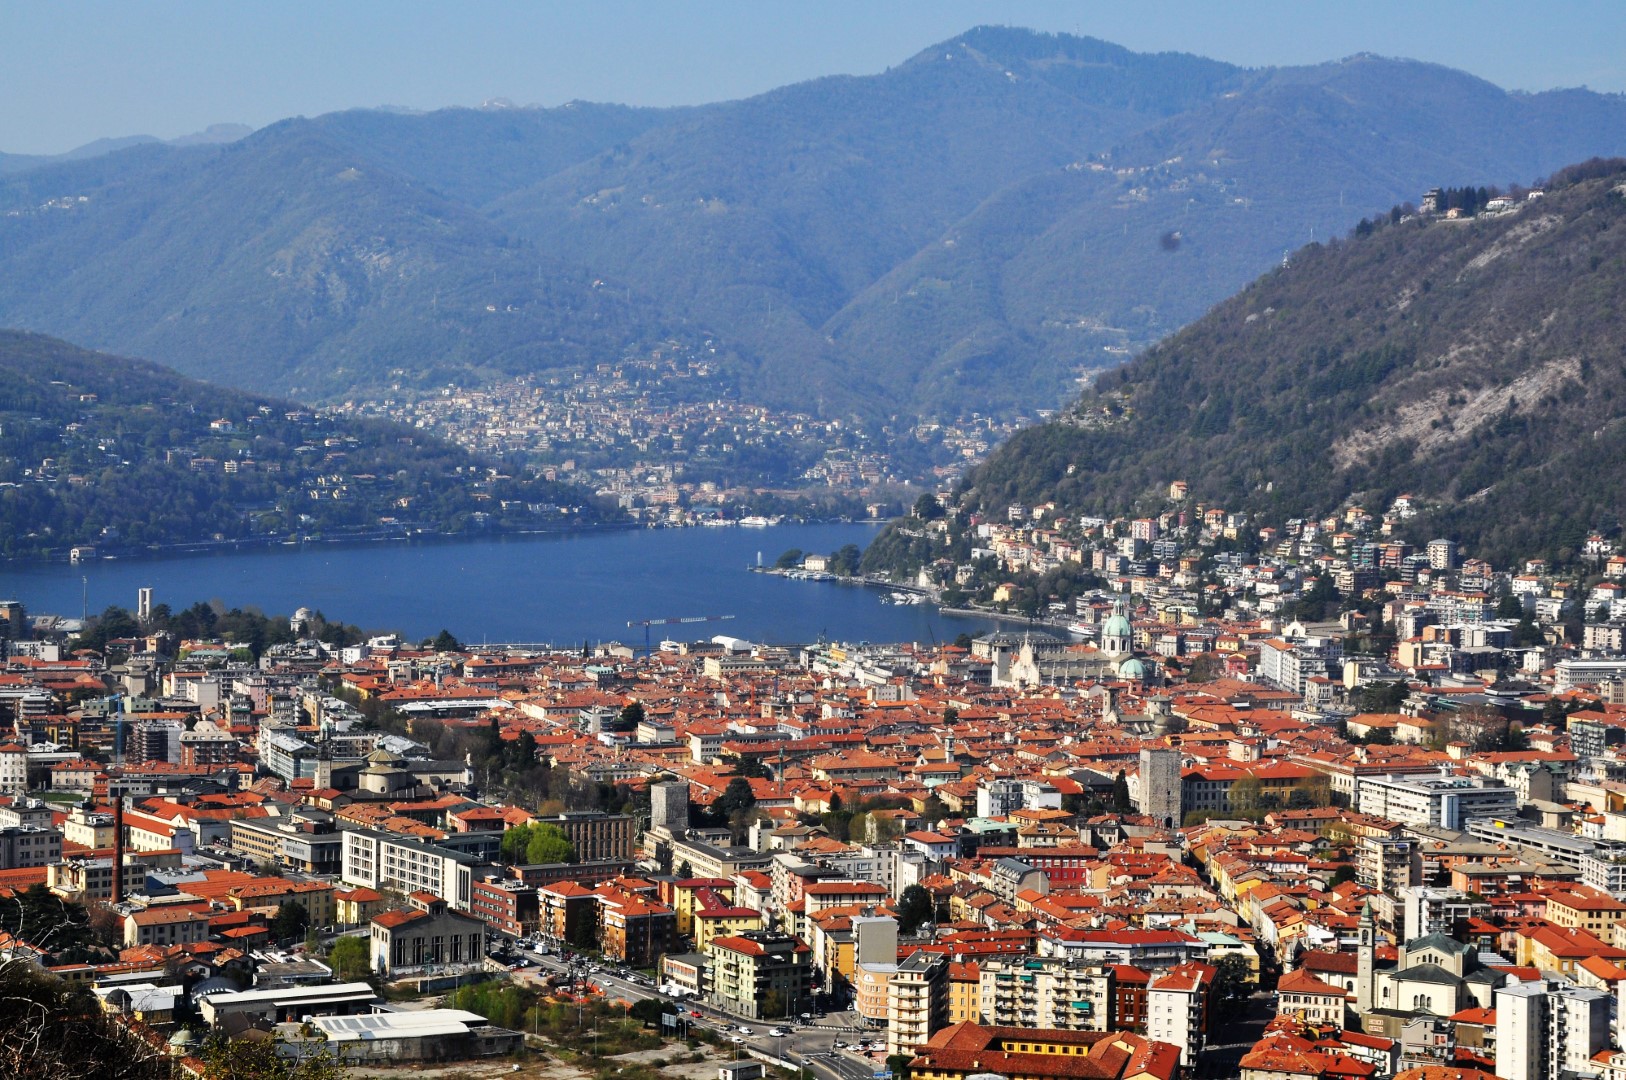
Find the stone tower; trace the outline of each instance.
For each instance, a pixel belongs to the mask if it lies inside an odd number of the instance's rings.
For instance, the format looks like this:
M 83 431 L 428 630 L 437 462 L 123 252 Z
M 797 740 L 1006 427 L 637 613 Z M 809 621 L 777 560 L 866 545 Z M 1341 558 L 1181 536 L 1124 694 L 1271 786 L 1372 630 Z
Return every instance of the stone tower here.
M 670 781 L 651 785 L 651 828 L 663 828 L 673 837 L 682 837 L 689 827 L 688 813 L 690 784 L 686 781 Z
M 1142 748 L 1140 756 L 1140 810 L 1143 815 L 1154 818 L 1161 827 L 1178 828 L 1182 823 L 1181 756 L 1179 751 L 1170 749 Z

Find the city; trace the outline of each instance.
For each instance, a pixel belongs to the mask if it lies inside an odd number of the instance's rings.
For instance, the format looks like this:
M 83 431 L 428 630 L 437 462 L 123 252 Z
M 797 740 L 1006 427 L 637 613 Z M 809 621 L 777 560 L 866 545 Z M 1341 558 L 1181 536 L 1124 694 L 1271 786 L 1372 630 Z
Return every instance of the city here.
M 0 109 L 0 1080 L 1626 1080 L 1626 7 L 1587 3 L 1075 4 L 447 4 L 137 5 L 83 1 L 5 8 Z
M 305 608 L 268 632 L 183 636 L 211 623 L 206 604 L 176 615 L 141 595 L 127 626 L 70 638 L 78 622 L 0 604 L 7 659 L 0 691 L 0 881 L 9 899 L 3 955 L 88 987 L 140 1038 L 268 1030 L 296 1054 L 313 1039 L 344 1062 L 424 1060 L 524 1053 L 545 1002 L 637 1011 L 668 1040 L 708 1038 L 746 1062 L 825 1075 L 1073 1075 L 1050 1057 L 1075 1054 L 1086 1075 L 1391 1076 L 1434 1068 L 1514 1080 L 1612 1068 L 1615 1001 L 1626 980 L 1626 657 L 1619 606 L 1626 555 L 1594 536 L 1569 574 L 1532 560 L 1500 571 L 1438 540 L 1418 552 L 1380 535 L 1406 506 L 1251 531 L 1261 551 L 1233 560 L 1167 550 L 1157 521 L 1045 523 L 1043 507 L 981 531 L 1002 574 L 1033 567 L 1034 540 L 1105 577 L 1059 615 L 948 644 L 765 646 L 727 636 L 567 651 L 336 635 Z M 1236 516 L 1204 511 L 1191 540 L 1243 535 Z M 1080 528 L 1096 540 L 1070 551 L 1060 536 Z M 1338 618 L 1309 618 L 1313 598 Z

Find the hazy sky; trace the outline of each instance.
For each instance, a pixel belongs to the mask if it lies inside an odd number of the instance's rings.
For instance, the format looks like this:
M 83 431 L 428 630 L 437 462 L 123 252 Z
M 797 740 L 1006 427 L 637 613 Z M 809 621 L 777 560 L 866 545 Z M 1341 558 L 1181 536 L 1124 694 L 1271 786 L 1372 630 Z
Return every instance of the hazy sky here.
M 1313 0 L 1114 0 L 1110 2 L 811 0 L 795 4 L 765 0 L 583 0 L 575 3 L 383 0 L 153 2 L 138 0 L 0 0 L 0 151 L 58 153 L 99 137 L 141 134 L 175 137 L 220 121 L 261 125 L 288 116 L 383 104 L 428 108 L 479 103 L 493 97 L 552 106 L 574 98 L 654 105 L 704 102 L 746 96 L 781 84 L 833 73 L 871 74 L 982 22 L 1092 35 L 1144 51 L 1180 50 L 1250 66 L 1319 62 L 1363 51 L 1433 61 L 1472 72 L 1504 87 L 1531 90 L 1580 85 L 1626 92 L 1626 3 L 1621 0 L 1421 0 L 1318 3 Z

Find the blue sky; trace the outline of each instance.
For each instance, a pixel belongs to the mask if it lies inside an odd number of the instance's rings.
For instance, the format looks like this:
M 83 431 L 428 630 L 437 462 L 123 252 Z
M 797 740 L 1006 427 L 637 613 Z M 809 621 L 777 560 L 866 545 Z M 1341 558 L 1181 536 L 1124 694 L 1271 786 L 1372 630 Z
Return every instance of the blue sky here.
M 542 2 L 381 0 L 196 3 L 189 0 L 0 0 L 0 151 L 58 153 L 99 137 L 139 134 L 175 137 L 220 121 L 260 125 L 288 116 L 383 104 L 428 108 L 477 104 L 493 96 L 552 106 L 576 98 L 663 106 L 736 98 L 827 73 L 872 74 L 981 22 L 1092 35 L 1145 51 L 1179 50 L 1251 66 L 1318 62 L 1365 51 L 1432 61 L 1472 72 L 1504 87 L 1529 90 L 1582 85 L 1613 92 L 1626 92 L 1626 2 L 1480 0 L 1366 0 L 1361 3 L 1193 0 L 1078 2 L 938 0 L 753 0 Z

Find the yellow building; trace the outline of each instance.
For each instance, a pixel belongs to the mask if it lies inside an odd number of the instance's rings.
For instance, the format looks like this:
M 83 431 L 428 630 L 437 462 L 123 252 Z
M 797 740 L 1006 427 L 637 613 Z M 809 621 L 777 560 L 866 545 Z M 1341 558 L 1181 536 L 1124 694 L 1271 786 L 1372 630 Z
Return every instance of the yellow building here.
M 349 890 L 342 890 L 334 892 L 335 921 L 338 926 L 354 926 L 368 922 L 386 909 L 385 898 L 378 892 L 363 887 Z
M 705 908 L 695 911 L 693 918 L 693 933 L 696 949 L 704 952 L 711 941 L 718 936 L 737 935 L 749 931 L 764 929 L 761 913 L 749 908 L 722 907 L 718 908 Z
M 722 900 L 732 902 L 734 886 L 729 878 L 692 878 L 677 881 L 672 884 L 670 904 L 675 915 L 675 930 L 681 937 L 694 934 L 693 916 L 697 907 L 704 906 L 705 902 L 700 896 L 705 893 L 711 893 Z M 717 906 L 717 902 L 713 900 L 710 906 Z
M 980 972 L 976 963 L 951 963 L 949 970 L 947 1024 L 980 1023 Z
M 335 925 L 337 910 L 334 887 L 329 883 L 312 881 L 296 882 L 279 879 L 252 882 L 232 889 L 227 897 L 237 911 L 253 909 L 276 909 L 287 903 L 299 903 L 305 907 L 310 924 L 320 926 Z
M 1626 904 L 1600 891 L 1582 886 L 1573 890 L 1548 894 L 1545 918 L 1556 926 L 1583 929 L 1602 937 L 1612 935 L 1612 926 L 1626 916 Z

